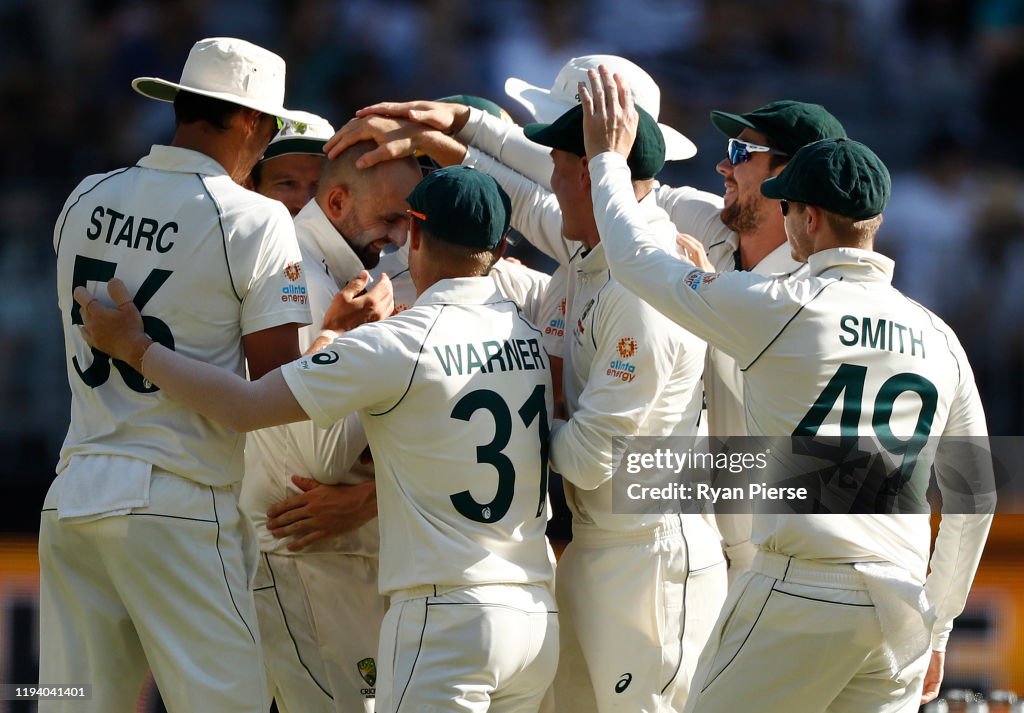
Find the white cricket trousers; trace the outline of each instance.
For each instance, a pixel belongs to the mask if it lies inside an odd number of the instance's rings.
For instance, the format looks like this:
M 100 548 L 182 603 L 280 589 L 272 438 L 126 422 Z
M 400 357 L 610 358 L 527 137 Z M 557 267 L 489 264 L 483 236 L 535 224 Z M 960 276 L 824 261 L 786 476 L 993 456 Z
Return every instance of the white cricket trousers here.
M 55 506 L 60 477 L 52 485 L 40 517 L 40 682 L 93 685 L 91 700 L 40 701 L 39 713 L 133 713 L 147 671 L 151 670 L 169 713 L 267 713 L 269 702 L 250 581 L 256 564 L 255 542 L 232 489 L 211 487 L 153 468 L 150 487 L 150 506 L 88 522 L 58 521 Z
M 554 676 L 558 655 L 558 625 L 553 594 L 546 585 L 522 585 L 490 584 L 459 588 L 419 587 L 391 594 L 391 605 L 382 625 L 377 684 L 377 713 L 536 713 Z
M 717 533 L 698 515 L 684 520 L 675 520 L 641 531 L 621 533 L 573 522 L 574 537 L 559 561 L 555 579 L 561 631 L 560 662 L 553 689 L 556 713 L 678 713 L 684 705 L 699 655 L 711 631 L 726 595 L 727 574 Z
M 378 562 L 376 558 L 331 553 L 289 554 L 262 553 L 254 585 L 256 604 L 271 694 L 281 713 L 374 713 L 377 652 L 382 621 L 388 607 L 387 599 L 378 593 Z
M 729 597 L 698 665 L 686 711 L 690 713 L 735 713 L 752 709 L 762 713 L 913 713 L 917 712 L 930 651 L 896 674 L 890 670 L 880 623 L 862 575 L 849 564 L 827 564 L 761 551 L 755 557 L 750 571 L 740 579 Z

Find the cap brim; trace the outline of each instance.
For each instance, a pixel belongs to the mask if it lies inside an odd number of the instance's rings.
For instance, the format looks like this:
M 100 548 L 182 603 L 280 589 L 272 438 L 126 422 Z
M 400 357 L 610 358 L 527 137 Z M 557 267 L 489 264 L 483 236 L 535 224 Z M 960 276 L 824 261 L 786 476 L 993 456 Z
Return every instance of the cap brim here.
M 314 155 L 327 158 L 323 150 L 326 140 L 318 139 L 300 138 L 299 137 L 283 139 L 269 144 L 261 160 L 266 160 L 280 156 L 297 154 Z
M 231 94 L 220 92 L 214 92 L 187 86 L 152 77 L 138 77 L 132 81 L 131 85 L 134 90 L 145 97 L 165 102 L 173 102 L 178 92 L 182 90 L 192 93 L 225 101 L 269 114 L 285 120 L 301 122 L 305 120 L 305 113 L 299 111 L 293 112 L 283 107 L 256 102 Z
M 740 134 L 745 129 L 757 129 L 752 123 L 741 116 L 719 111 L 711 111 L 711 121 L 720 131 L 728 137 L 734 138 Z
M 783 193 L 784 187 L 777 176 L 763 180 L 760 186 L 760 190 L 763 196 L 772 199 L 784 199 L 787 197 Z
M 506 79 L 505 86 L 506 94 L 520 103 L 532 115 L 536 122 L 550 123 L 572 108 L 573 104 L 568 104 L 552 97 L 550 90 L 541 88 L 514 77 Z
M 554 144 L 549 135 L 550 123 L 539 122 L 528 124 L 522 128 L 526 138 L 535 143 L 552 148 L 557 148 Z
M 697 148 L 695 144 L 680 132 L 667 125 L 659 123 L 658 125 L 664 138 L 665 144 L 665 160 L 670 161 L 683 160 L 691 158 L 697 154 Z

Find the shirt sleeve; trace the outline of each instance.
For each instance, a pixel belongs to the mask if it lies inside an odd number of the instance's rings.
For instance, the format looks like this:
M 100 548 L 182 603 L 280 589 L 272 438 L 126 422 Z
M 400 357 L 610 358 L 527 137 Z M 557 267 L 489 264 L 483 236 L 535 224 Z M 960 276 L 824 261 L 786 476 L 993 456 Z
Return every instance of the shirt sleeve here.
M 551 276 L 544 293 L 540 308 L 540 321 L 537 325 L 543 333 L 542 342 L 548 354 L 560 358 L 564 357 L 564 342 L 566 311 L 568 267 L 560 265 Z
M 409 374 L 415 363 L 416 353 L 411 354 L 391 324 L 396 318 L 384 321 L 366 324 L 339 337 L 323 349 L 281 367 L 283 376 L 294 397 L 312 421 L 323 429 L 357 411 L 391 407 L 407 388 Z
M 470 117 L 466 125 L 455 137 L 495 158 L 499 162 L 549 191 L 552 168 L 550 149 L 534 142 L 525 137 L 522 127 L 504 121 L 488 113 L 475 108 L 470 108 Z
M 675 330 L 648 305 L 618 287 L 604 294 L 593 319 L 596 353 L 577 406 L 569 420 L 556 429 L 552 438 L 550 457 L 552 467 L 571 483 L 585 490 L 595 489 L 612 477 L 613 467 L 612 439 L 636 435 L 672 376 L 678 352 L 686 346 L 672 336 Z M 627 362 L 631 370 L 613 365 Z
M 255 204 L 238 219 L 227 240 L 228 260 L 242 305 L 240 322 L 243 335 L 249 334 L 284 324 L 295 323 L 305 325 L 311 322 L 305 279 L 302 270 L 302 261 L 292 220 L 282 204 L 273 205 Z
M 590 164 L 595 215 L 612 276 L 625 287 L 687 330 L 736 359 L 742 369 L 749 365 L 814 294 L 828 284 L 805 279 L 788 281 L 745 272 L 707 273 L 667 251 L 650 228 L 635 198 L 625 158 L 616 153 L 606 152 L 596 157 Z
M 467 151 L 463 164 L 483 171 L 493 177 L 510 197 L 512 204 L 511 224 L 518 230 L 537 248 L 561 264 L 567 263 L 579 247 L 562 238 L 562 215 L 556 197 L 542 186 L 499 162 L 489 155 L 471 147 Z
M 943 510 L 925 587 L 929 603 L 934 607 L 936 618 L 932 631 L 931 646 L 936 652 L 945 650 L 955 617 L 962 612 L 979 564 L 992 522 L 995 505 L 995 484 L 990 453 L 987 446 L 987 429 L 984 413 L 972 370 L 955 336 L 948 335 L 952 340 L 951 348 L 960 373 L 960 379 L 948 421 L 937 449 L 935 464 L 936 479 L 943 496 Z

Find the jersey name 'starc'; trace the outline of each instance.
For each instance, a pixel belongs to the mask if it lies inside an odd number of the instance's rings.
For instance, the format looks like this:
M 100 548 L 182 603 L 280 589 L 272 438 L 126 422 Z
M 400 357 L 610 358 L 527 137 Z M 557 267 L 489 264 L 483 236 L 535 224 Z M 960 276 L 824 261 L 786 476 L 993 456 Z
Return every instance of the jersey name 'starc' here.
M 447 344 L 442 347 L 434 346 L 433 350 L 445 374 L 450 376 L 454 373 L 459 375 L 470 374 L 475 370 L 484 373 L 504 372 L 509 371 L 543 369 L 547 368 L 537 339 L 516 339 L 500 341 L 483 341 L 479 346 L 472 343 L 460 344 Z
M 153 218 L 128 215 L 104 206 L 96 206 L 91 215 L 89 228 L 86 232 L 86 237 L 91 240 L 98 240 L 102 235 L 106 244 L 121 245 L 133 249 L 156 250 L 161 253 L 169 252 L 175 245 L 171 238 L 178 233 L 178 224 L 172 221 L 162 224 Z M 104 218 L 106 226 L 104 231 Z

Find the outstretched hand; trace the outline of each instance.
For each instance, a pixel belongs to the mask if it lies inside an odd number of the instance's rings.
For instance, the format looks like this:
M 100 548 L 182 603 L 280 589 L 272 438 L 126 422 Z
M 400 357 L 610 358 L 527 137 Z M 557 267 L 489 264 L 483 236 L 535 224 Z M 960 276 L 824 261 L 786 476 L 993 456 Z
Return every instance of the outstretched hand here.
M 639 120 L 630 89 L 621 75 L 613 74 L 605 65 L 599 65 L 598 70 L 588 69 L 590 88 L 582 81 L 578 86 L 580 100 L 583 110 L 584 143 L 588 159 L 592 160 L 601 153 L 612 151 L 628 157 L 635 139 Z
M 76 287 L 73 294 L 83 321 L 83 334 L 88 344 L 114 358 L 125 362 L 141 373 L 141 357 L 153 341 L 145 332 L 142 317 L 124 283 L 119 278 L 113 278 L 108 282 L 107 291 L 116 308 L 107 307 L 83 286 Z

